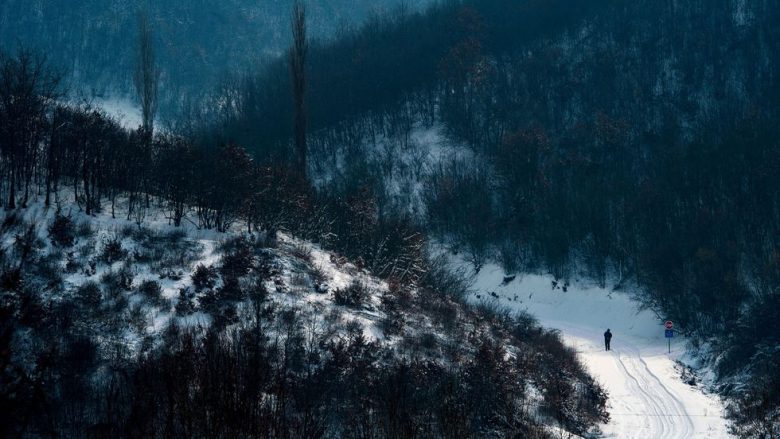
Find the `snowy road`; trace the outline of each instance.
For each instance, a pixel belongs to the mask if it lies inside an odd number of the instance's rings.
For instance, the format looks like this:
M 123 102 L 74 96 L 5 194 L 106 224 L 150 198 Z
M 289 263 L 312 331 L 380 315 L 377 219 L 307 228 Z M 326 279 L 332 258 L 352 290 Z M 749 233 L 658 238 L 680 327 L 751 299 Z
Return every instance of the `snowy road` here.
M 494 266 L 485 266 L 475 278 L 475 288 L 479 297 L 473 296 L 474 300 L 497 300 L 500 305 L 516 310 L 526 311 L 537 317 L 542 325 L 560 330 L 566 342 L 575 348 L 588 369 L 609 393 L 608 407 L 611 418 L 610 422 L 600 427 L 605 438 L 636 439 L 661 439 L 730 438 L 721 403 L 715 395 L 705 393 L 702 388 L 684 383 L 677 360 L 686 356 L 683 339 L 673 339 L 671 355 L 668 351 L 661 320 L 652 312 L 640 309 L 638 303 L 625 294 L 604 289 L 570 286 L 564 292 L 561 284 L 553 289 L 551 277 L 532 275 L 520 277 L 502 286 L 503 270 Z M 608 327 L 613 331 L 612 350 L 608 352 L 604 349 L 603 333 Z

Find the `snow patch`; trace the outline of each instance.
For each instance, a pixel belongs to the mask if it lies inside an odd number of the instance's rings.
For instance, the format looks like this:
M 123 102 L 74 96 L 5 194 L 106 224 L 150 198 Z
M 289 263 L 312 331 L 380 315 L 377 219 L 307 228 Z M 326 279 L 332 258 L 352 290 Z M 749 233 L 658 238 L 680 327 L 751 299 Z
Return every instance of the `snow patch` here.
M 610 423 L 600 426 L 605 437 L 625 439 L 672 438 L 688 439 L 695 438 L 731 438 L 720 399 L 703 388 L 689 385 L 682 380 L 679 364 L 690 360 L 684 337 L 673 338 L 669 354 L 663 326 L 663 318 L 641 305 L 639 300 L 626 292 L 590 285 L 583 281 L 569 285 L 555 279 L 550 275 L 528 274 L 505 282 L 503 269 L 495 265 L 486 265 L 474 277 L 472 301 L 493 300 L 500 306 L 519 312 L 526 312 L 536 317 L 542 325 L 559 330 L 565 342 L 576 350 L 589 371 L 609 393 Z M 603 333 L 609 327 L 613 333 L 612 351 L 605 351 Z

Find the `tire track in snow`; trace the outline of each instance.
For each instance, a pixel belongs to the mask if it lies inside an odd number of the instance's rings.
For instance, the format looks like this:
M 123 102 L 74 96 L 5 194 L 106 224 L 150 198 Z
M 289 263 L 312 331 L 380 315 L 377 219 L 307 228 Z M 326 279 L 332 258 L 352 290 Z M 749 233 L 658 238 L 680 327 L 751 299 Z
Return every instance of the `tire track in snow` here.
M 626 395 L 616 395 L 613 379 L 610 398 L 612 405 L 613 422 L 621 416 L 635 419 L 642 424 L 629 429 L 621 427 L 614 437 L 630 439 L 647 439 L 654 438 L 689 439 L 693 437 L 701 437 L 702 431 L 697 431 L 690 414 L 681 398 L 652 370 L 643 356 L 643 349 L 632 339 L 622 339 L 619 348 L 613 350 L 611 356 L 617 371 L 622 376 L 627 387 L 619 391 Z M 591 356 L 601 354 L 602 348 L 597 346 L 601 334 L 593 329 L 556 321 L 552 326 L 560 328 L 564 334 L 575 334 L 579 337 L 584 337 L 580 342 L 580 355 Z M 619 401 L 620 397 L 624 397 L 626 401 Z
M 681 437 L 685 438 L 689 437 L 693 434 L 694 426 L 690 416 L 681 400 L 675 394 L 671 392 L 658 376 L 652 371 L 643 357 L 638 353 L 637 357 L 647 372 L 647 375 L 653 379 L 656 383 L 656 388 L 661 389 L 668 395 L 667 401 L 673 401 L 674 410 L 678 418 L 684 421 L 684 430 Z
M 638 413 L 636 414 L 646 416 L 646 420 L 655 427 L 650 431 L 645 433 L 637 432 L 639 437 L 645 437 L 646 433 L 656 434 L 660 437 L 667 437 L 668 433 L 672 431 L 672 427 L 668 419 L 664 415 L 662 406 L 658 403 L 657 398 L 651 395 L 637 376 L 641 375 L 637 372 L 631 374 L 624 358 L 628 359 L 630 357 L 624 357 L 619 350 L 617 353 L 616 359 L 619 366 L 628 382 L 634 383 L 631 386 L 632 394 L 638 397 L 645 405 L 645 407 L 652 413 Z
M 600 427 L 605 437 L 625 439 L 694 439 L 721 439 L 734 437 L 729 433 L 722 404 L 715 395 L 707 395 L 698 388 L 688 386 L 673 372 L 675 358 L 679 358 L 683 350 L 678 345 L 671 355 L 666 355 L 667 345 L 657 316 L 645 308 L 631 295 L 603 287 L 573 284 L 567 291 L 554 287 L 559 279 L 543 274 L 525 274 L 507 283 L 505 270 L 494 264 L 488 264 L 474 276 L 475 293 L 472 300 L 478 302 L 490 294 L 502 305 L 517 311 L 524 311 L 537 317 L 541 325 L 559 330 L 565 342 L 575 348 L 587 369 L 608 393 L 608 409 L 612 417 L 610 422 Z M 603 332 L 608 326 L 615 334 L 612 352 L 604 352 Z M 456 264 L 468 270 L 471 264 L 456 258 Z

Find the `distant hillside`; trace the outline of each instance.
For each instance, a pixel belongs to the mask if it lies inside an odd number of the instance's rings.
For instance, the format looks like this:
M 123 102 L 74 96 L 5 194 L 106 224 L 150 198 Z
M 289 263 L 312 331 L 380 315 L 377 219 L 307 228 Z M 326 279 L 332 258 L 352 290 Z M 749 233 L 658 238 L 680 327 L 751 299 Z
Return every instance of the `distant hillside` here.
M 170 100 L 213 87 L 220 78 L 257 65 L 267 57 L 277 55 L 289 46 L 289 21 L 292 0 L 226 0 L 222 1 L 166 0 L 153 1 L 137 0 L 6 0 L 0 3 L 0 49 L 12 51 L 19 45 L 36 49 L 46 54 L 53 65 L 60 66 L 71 79 L 73 88 L 97 95 L 113 92 L 126 94 L 132 91 L 132 68 L 135 58 L 138 10 L 145 7 L 151 15 L 163 74 L 163 90 Z M 330 38 L 339 32 L 361 23 L 372 14 L 387 14 L 404 2 L 400 0 L 362 0 L 358 2 L 342 0 L 311 0 L 306 3 L 309 13 L 310 34 L 314 38 Z M 415 8 L 424 6 L 427 1 L 407 3 Z

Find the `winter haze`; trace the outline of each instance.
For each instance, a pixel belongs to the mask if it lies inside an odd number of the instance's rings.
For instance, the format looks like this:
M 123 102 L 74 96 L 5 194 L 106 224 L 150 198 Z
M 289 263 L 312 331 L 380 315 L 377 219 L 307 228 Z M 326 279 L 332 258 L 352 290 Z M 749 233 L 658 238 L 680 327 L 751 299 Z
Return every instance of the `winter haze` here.
M 680 438 L 780 438 L 780 13 L 780 0 L 603 1 L 563 0 L 254 0 L 72 0 L 0 1 L 0 437 L 135 438 Z

